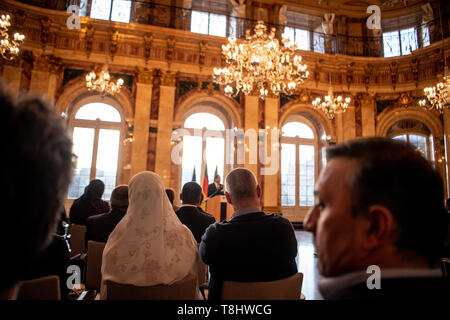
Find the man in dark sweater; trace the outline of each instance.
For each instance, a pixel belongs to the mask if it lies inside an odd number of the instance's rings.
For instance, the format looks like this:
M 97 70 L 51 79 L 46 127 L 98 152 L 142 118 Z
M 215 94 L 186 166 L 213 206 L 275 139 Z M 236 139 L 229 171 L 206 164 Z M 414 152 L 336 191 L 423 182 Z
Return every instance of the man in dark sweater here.
M 106 242 L 109 236 L 116 226 L 125 215 L 128 207 L 128 186 L 124 185 L 118 185 L 113 191 L 111 195 L 111 211 L 107 213 L 92 216 L 87 219 L 87 224 L 86 235 L 85 239 L 86 243 L 90 240 L 101 242 Z
M 440 175 L 426 159 L 405 142 L 383 138 L 365 138 L 346 142 L 327 149 L 327 163 L 318 180 L 315 192 L 315 203 L 305 220 L 305 229 L 314 232 L 318 258 L 318 269 L 324 277 L 319 283 L 319 290 L 325 299 L 433 299 L 448 299 L 450 290 L 448 280 L 442 276 L 439 263 L 444 238 L 447 228 L 445 216 L 443 184 Z
M 223 281 L 228 280 L 246 282 L 279 280 L 294 275 L 297 271 L 296 259 L 297 251 L 297 243 L 293 227 L 287 219 L 279 215 L 271 214 L 265 214 L 260 207 L 261 189 L 253 173 L 247 169 L 237 168 L 230 172 L 226 179 L 226 191 L 225 196 L 235 211 L 230 220 L 212 225 L 207 229 L 201 240 L 199 255 L 203 262 L 208 265 L 211 275 L 209 285 L 209 300 L 219 300 L 221 297 Z
M 198 207 L 201 203 L 202 195 L 202 190 L 199 184 L 195 182 L 187 182 L 183 187 L 181 195 L 182 205 L 180 209 L 176 213 L 180 221 L 190 229 L 195 238 L 199 244 L 202 236 L 209 225 L 215 222 L 215 218 L 210 214 L 205 212 Z

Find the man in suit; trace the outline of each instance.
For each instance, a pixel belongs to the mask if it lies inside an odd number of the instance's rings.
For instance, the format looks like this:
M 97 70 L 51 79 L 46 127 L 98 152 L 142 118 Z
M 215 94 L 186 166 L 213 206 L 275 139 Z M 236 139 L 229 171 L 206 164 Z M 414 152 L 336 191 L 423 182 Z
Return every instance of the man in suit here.
M 443 241 L 446 231 L 443 184 L 439 173 L 433 169 L 430 163 L 407 143 L 385 138 L 378 137 L 352 140 L 327 149 L 327 164 L 320 176 L 315 188 L 315 203 L 305 220 L 305 229 L 314 232 L 318 258 L 318 269 L 324 277 L 319 283 L 319 289 L 324 299 L 410 299 L 448 299 L 450 290 L 448 279 L 443 278 L 439 263 Z
M 200 242 L 202 236 L 209 225 L 215 222 L 215 218 L 210 214 L 205 212 L 199 207 L 201 203 L 202 195 L 202 190 L 199 184 L 195 182 L 188 182 L 183 186 L 181 195 L 182 205 L 180 209 L 176 213 L 180 221 L 190 229 L 195 238 L 198 244 Z
M 208 185 L 208 192 L 207 197 L 213 197 L 219 195 L 224 195 L 223 189 L 223 185 L 221 184 L 220 183 L 221 179 L 220 175 L 216 175 L 214 178 L 214 182 Z
M 261 189 L 253 173 L 246 168 L 236 168 L 230 172 L 226 179 L 226 199 L 232 205 L 234 212 L 230 220 L 211 225 L 203 235 L 199 250 L 200 257 L 205 264 L 209 265 L 210 271 L 209 294 L 208 299 L 218 301 L 221 297 L 223 280 L 229 280 L 246 282 L 261 281 L 275 281 L 291 276 L 297 273 L 296 257 L 297 253 L 297 242 L 292 224 L 284 217 L 274 214 L 265 214 L 260 207 Z
M 128 206 L 128 185 L 118 185 L 113 191 L 111 195 L 111 211 L 107 213 L 92 216 L 87 219 L 87 224 L 86 235 L 85 239 L 86 243 L 90 240 L 101 242 L 107 242 L 109 236 L 126 213 Z

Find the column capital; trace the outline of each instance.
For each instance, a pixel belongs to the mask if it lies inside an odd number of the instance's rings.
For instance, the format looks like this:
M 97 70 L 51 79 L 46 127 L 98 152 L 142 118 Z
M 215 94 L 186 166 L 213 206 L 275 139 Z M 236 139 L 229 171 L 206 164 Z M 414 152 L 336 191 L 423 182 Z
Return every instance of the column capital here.
M 175 87 L 176 80 L 177 74 L 169 70 L 162 72 L 161 83 L 162 86 Z
M 140 68 L 138 67 L 136 71 L 137 79 L 137 83 L 148 84 L 153 84 L 153 70 L 150 70 L 146 68 Z

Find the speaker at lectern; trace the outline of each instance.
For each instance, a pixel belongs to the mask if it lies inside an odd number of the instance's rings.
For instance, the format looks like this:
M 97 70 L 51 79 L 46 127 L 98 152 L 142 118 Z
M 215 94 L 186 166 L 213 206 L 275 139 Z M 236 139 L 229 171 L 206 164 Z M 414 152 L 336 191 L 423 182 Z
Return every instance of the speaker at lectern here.
M 225 196 L 221 195 L 220 195 L 212 197 L 206 200 L 206 212 L 207 212 L 214 216 L 216 222 L 230 219 L 232 214 L 233 214 L 233 210 L 231 206 L 227 201 Z

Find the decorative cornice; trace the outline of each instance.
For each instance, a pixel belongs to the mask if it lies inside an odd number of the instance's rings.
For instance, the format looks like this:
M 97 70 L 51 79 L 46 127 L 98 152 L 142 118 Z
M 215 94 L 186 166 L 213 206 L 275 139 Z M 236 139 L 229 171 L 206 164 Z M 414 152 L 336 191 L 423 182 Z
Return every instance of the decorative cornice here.
M 163 86 L 175 87 L 177 74 L 169 70 L 162 72 L 161 83 L 162 87 Z
M 146 68 L 141 68 L 137 67 L 136 73 L 137 77 L 137 83 L 149 84 L 153 84 L 153 70 L 150 70 Z

